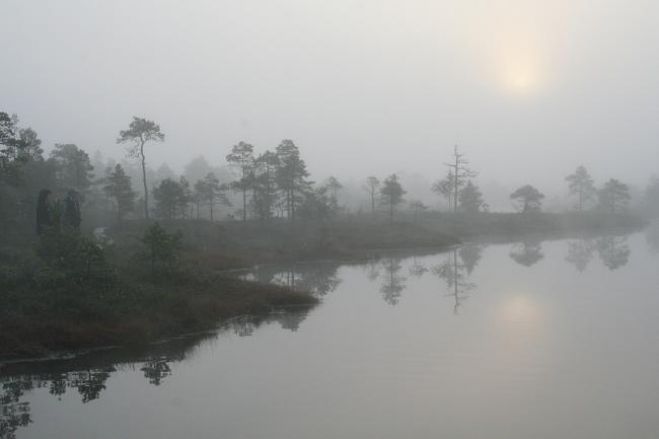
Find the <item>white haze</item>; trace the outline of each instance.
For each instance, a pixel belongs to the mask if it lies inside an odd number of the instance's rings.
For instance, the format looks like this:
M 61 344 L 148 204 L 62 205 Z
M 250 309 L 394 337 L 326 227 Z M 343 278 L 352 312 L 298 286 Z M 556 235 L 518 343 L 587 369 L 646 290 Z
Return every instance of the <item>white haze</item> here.
M 366 176 L 401 173 L 420 186 L 446 174 L 445 163 L 455 143 L 459 143 L 477 171 L 486 195 L 498 184 L 503 192 L 516 185 L 532 182 L 551 197 L 565 195 L 564 176 L 583 162 L 599 183 L 613 176 L 640 188 L 658 168 L 659 100 L 659 3 L 643 0 L 553 1 L 309 0 L 58 0 L 1 0 L 0 38 L 3 43 L 0 83 L 0 110 L 19 114 L 22 124 L 36 129 L 48 149 L 55 143 L 74 143 L 118 160 L 125 149 L 114 140 L 134 114 L 158 121 L 168 138 L 165 144 L 149 147 L 149 164 L 155 169 L 164 161 L 177 171 L 201 153 L 214 165 L 220 164 L 232 145 L 243 139 L 261 150 L 275 147 L 283 137 L 296 141 L 316 181 L 332 175 L 356 185 Z

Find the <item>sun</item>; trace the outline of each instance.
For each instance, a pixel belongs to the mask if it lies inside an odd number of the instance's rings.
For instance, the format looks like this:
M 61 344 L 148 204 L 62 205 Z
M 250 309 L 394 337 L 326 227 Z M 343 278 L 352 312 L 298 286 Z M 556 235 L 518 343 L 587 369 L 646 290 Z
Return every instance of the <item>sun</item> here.
M 500 81 L 504 89 L 509 93 L 522 96 L 534 94 L 539 91 L 542 85 L 542 79 L 538 63 L 530 57 L 519 57 L 506 58 L 502 61 L 499 70 Z

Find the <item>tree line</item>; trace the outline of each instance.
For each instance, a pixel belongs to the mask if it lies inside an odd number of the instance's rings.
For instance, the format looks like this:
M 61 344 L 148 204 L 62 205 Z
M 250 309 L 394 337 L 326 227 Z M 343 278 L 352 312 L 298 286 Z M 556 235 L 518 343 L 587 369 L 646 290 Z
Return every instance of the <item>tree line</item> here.
M 126 156 L 137 159 L 141 173 L 141 195 L 136 191 L 131 177 L 120 163 L 106 169 L 94 169 L 88 153 L 74 144 L 56 144 L 47 158 L 37 134 L 32 128 L 21 128 L 17 117 L 0 111 L 0 222 L 24 224 L 32 218 L 40 189 L 48 189 L 61 194 L 75 191 L 86 206 L 99 206 L 110 201 L 118 223 L 129 215 L 148 219 L 153 215 L 161 219 L 194 218 L 215 220 L 217 210 L 236 204 L 238 216 L 243 223 L 252 219 L 265 222 L 280 218 L 293 222 L 298 219 L 332 219 L 345 210 L 339 200 L 343 185 L 334 176 L 318 184 L 312 181 L 299 147 L 291 139 L 284 139 L 276 147 L 259 153 L 252 144 L 242 141 L 235 144 L 225 158 L 233 177 L 224 182 L 212 171 L 193 182 L 168 177 L 151 186 L 148 180 L 147 163 L 149 145 L 163 142 L 166 136 L 156 122 L 135 116 L 125 130 L 119 131 L 116 143 L 129 145 Z M 432 191 L 446 201 L 449 211 L 471 214 L 490 211 L 476 180 L 477 174 L 456 145 L 446 166 L 446 176 L 432 184 Z M 593 209 L 613 213 L 621 212 L 628 208 L 631 197 L 629 187 L 617 179 L 610 179 L 598 188 L 584 165 L 565 178 L 569 192 L 575 201 L 575 209 L 580 212 Z M 381 180 L 376 176 L 368 176 L 362 185 L 372 214 L 383 211 L 392 222 L 397 209 L 406 202 L 409 209 L 416 217 L 429 208 L 421 200 L 405 200 L 406 191 L 397 175 L 393 174 Z M 524 213 L 540 211 L 545 195 L 531 184 L 525 184 L 511 193 L 510 198 L 517 210 Z M 646 204 L 659 213 L 659 181 L 655 177 L 646 190 Z

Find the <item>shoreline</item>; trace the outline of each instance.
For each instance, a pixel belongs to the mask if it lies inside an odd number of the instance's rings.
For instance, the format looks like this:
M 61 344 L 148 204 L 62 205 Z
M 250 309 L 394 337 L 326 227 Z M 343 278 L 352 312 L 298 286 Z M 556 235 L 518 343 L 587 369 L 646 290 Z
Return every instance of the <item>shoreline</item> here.
M 259 229 L 238 224 L 219 224 L 220 233 L 206 243 L 206 249 L 192 239 L 184 256 L 186 266 L 195 267 L 182 277 L 150 282 L 122 274 L 117 284 L 91 292 L 82 287 L 75 291 L 39 291 L 28 285 L 19 287 L 6 297 L 21 302 L 12 304 L 16 310 L 0 322 L 0 362 L 16 359 L 26 360 L 58 353 L 82 351 L 110 346 L 143 346 L 165 339 L 201 331 L 212 331 L 231 319 L 244 315 L 263 316 L 296 305 L 312 308 L 320 302 L 313 294 L 275 285 L 237 279 L 233 274 L 277 263 L 314 263 L 323 261 L 351 264 L 384 257 L 389 254 L 441 253 L 467 242 L 502 243 L 529 240 L 563 239 L 575 236 L 628 233 L 642 229 L 647 224 L 639 218 L 628 216 L 595 222 L 590 215 L 540 214 L 524 216 L 509 214 L 483 214 L 464 223 L 464 216 L 443 214 L 441 223 L 434 218 L 417 223 L 374 224 L 367 222 L 348 222 L 310 226 L 303 225 L 293 234 L 287 223 Z M 200 227 L 202 236 L 213 236 L 212 230 L 203 230 L 217 224 L 166 224 L 169 230 L 179 226 Z M 127 242 L 137 223 L 133 229 L 118 235 L 121 242 Z M 579 219 L 566 228 L 564 219 Z M 528 227 L 518 227 L 522 223 Z

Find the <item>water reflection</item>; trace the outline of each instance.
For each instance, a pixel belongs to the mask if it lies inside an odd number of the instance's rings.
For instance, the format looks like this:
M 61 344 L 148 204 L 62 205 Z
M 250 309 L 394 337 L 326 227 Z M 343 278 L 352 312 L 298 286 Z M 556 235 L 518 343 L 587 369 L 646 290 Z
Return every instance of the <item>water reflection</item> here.
M 344 278 L 347 289 L 355 275 L 358 282 L 371 281 L 371 298 L 392 305 L 398 305 L 407 287 L 411 291 L 425 290 L 431 297 L 438 288 L 448 293 L 449 300 L 442 298 L 444 309 L 457 315 L 464 311 L 464 303 L 477 289 L 477 282 L 489 285 L 503 277 L 504 287 L 509 280 L 497 273 L 518 264 L 532 268 L 515 271 L 520 277 L 529 275 L 533 282 L 535 273 L 554 269 L 553 265 L 537 263 L 545 257 L 541 242 L 528 240 L 511 245 L 496 246 L 486 251 L 483 245 L 470 243 L 444 253 L 424 256 L 389 255 L 360 264 L 347 265 L 336 262 L 329 262 L 258 267 L 246 277 L 263 282 L 272 282 L 310 291 L 317 296 L 325 296 L 338 288 Z M 106 389 L 115 383 L 110 376 L 132 370 L 150 386 L 164 386 L 177 380 L 177 363 L 186 360 L 201 341 L 218 334 L 202 334 L 152 346 L 146 352 L 126 350 L 101 352 L 73 360 L 28 364 L 5 364 L 0 371 L 0 439 L 14 438 L 19 430 L 33 422 L 29 393 L 41 391 L 54 402 L 74 398 L 84 404 L 103 398 Z M 506 354 L 515 359 L 533 354 L 542 326 L 545 305 L 541 298 L 522 290 L 507 293 L 506 299 L 493 302 L 500 323 L 506 328 Z M 629 263 L 631 252 L 630 242 L 636 246 L 637 240 L 619 236 L 604 236 L 596 238 L 576 238 L 561 242 L 546 244 L 547 259 L 557 256 L 566 273 L 585 272 L 600 260 L 610 271 L 620 269 Z M 288 331 L 297 331 L 308 316 L 309 308 L 301 308 L 260 318 L 244 316 L 227 321 L 220 329 L 242 337 L 252 336 L 263 323 L 273 323 Z M 650 247 L 659 248 L 659 230 L 647 231 L 645 239 Z M 470 313 L 460 318 L 471 322 L 478 314 L 478 309 L 470 309 Z M 348 303 L 356 296 L 335 295 Z M 495 286 L 489 300 L 497 297 Z M 481 293 L 477 300 L 488 302 Z M 521 353 L 519 345 L 528 350 Z M 404 311 L 395 315 L 406 315 Z
M 337 273 L 340 263 L 332 261 L 317 263 L 292 263 L 286 266 L 266 265 L 256 267 L 246 278 L 264 283 L 274 283 L 287 286 L 302 291 L 307 291 L 319 297 L 323 296 L 335 290 L 340 283 Z
M 412 261 L 412 265 L 410 266 L 409 271 L 410 276 L 414 277 L 415 278 L 421 278 L 424 274 L 430 270 L 423 264 L 419 262 L 417 257 L 413 257 Z
M 540 241 L 528 240 L 530 241 L 524 241 L 520 243 L 514 244 L 509 254 L 512 259 L 519 264 L 527 267 L 531 267 L 544 258 L 544 254 L 542 252 L 542 246 Z
M 472 243 L 468 243 L 460 247 L 459 251 L 459 255 L 462 262 L 468 274 L 470 275 L 478 264 L 482 256 L 483 246 L 478 244 Z
M 154 345 L 144 352 L 135 352 L 131 350 L 115 350 L 90 354 L 76 359 L 38 362 L 0 364 L 0 439 L 15 439 L 17 430 L 32 423 L 31 406 L 24 399 L 26 394 L 38 389 L 46 389 L 56 400 L 61 401 L 63 396 L 72 390 L 78 393 L 84 405 L 100 398 L 107 387 L 108 380 L 113 374 L 126 368 L 139 370 L 150 385 L 159 386 L 173 373 L 173 364 L 186 360 L 197 345 L 204 340 L 216 337 L 216 332 L 185 337 Z M 218 332 L 230 331 L 240 336 L 250 336 L 260 326 L 267 323 L 279 323 L 283 329 L 296 331 L 310 310 L 305 307 L 301 307 L 263 317 L 246 316 L 228 320 Z
M 597 239 L 596 245 L 599 256 L 604 265 L 611 270 L 615 270 L 626 265 L 628 262 L 631 251 L 627 242 L 627 237 L 609 236 Z
M 585 270 L 593 258 L 596 246 L 592 239 L 583 239 L 568 241 L 568 253 L 565 260 L 571 264 L 581 273 Z
M 659 253 L 659 223 L 655 223 L 646 230 L 645 236 L 646 242 L 650 250 L 654 253 Z
M 34 384 L 30 378 L 22 377 L 9 377 L 0 379 L 1 388 L 0 391 L 0 403 L 1 407 L 0 416 L 0 438 L 5 439 L 14 439 L 16 431 L 32 422 L 29 403 L 20 400 L 24 393 L 30 391 L 34 388 Z
M 449 252 L 446 256 L 444 262 L 433 267 L 432 271 L 435 275 L 444 280 L 449 291 L 449 296 L 454 299 L 454 304 L 453 311 L 455 315 L 459 314 L 459 310 L 463 303 L 469 296 L 469 292 L 476 288 L 476 283 L 469 282 L 468 278 L 480 259 L 480 248 L 473 246 L 468 251 L 460 252 L 456 249 Z
M 384 271 L 383 282 L 380 288 L 380 291 L 386 303 L 393 305 L 397 305 L 402 292 L 405 288 L 405 283 L 406 278 L 400 274 L 401 268 L 401 258 L 397 257 L 388 257 L 383 260 L 382 265 Z

